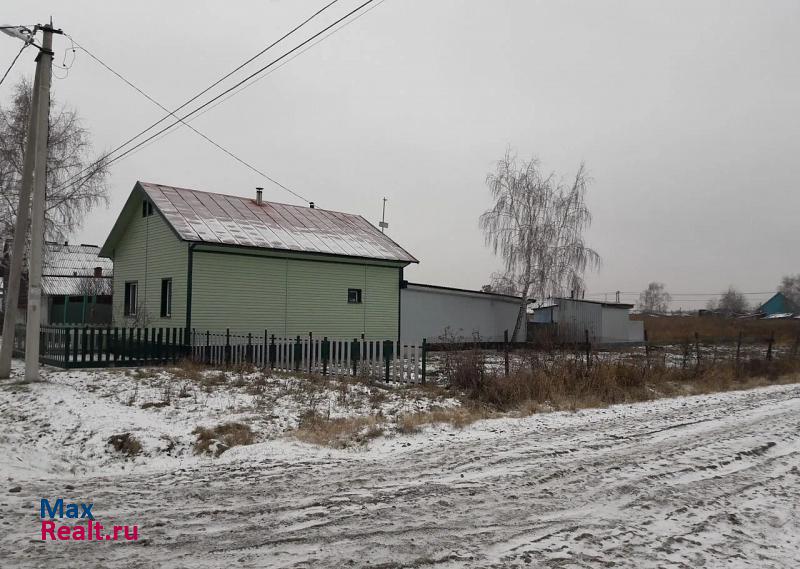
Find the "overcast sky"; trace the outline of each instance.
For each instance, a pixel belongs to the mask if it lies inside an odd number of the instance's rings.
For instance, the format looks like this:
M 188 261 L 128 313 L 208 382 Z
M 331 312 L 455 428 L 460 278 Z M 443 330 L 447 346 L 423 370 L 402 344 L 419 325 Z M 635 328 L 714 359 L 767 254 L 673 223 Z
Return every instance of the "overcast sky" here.
M 568 178 L 584 160 L 593 179 L 587 197 L 595 220 L 586 237 L 603 257 L 603 269 L 587 276 L 589 294 L 642 290 L 652 279 L 664 282 L 672 293 L 710 293 L 733 285 L 746 292 L 773 291 L 783 274 L 800 272 L 800 158 L 800 2 L 478 1 L 388 0 L 257 83 L 197 119 L 192 125 L 321 207 L 361 214 L 377 225 L 385 195 L 391 236 L 421 261 L 405 271 L 408 280 L 469 288 L 479 288 L 501 264 L 484 245 L 477 221 L 490 202 L 484 178 L 509 145 L 522 157 L 538 156 L 544 167 Z M 5 0 L 2 9 L 2 24 L 31 24 L 48 19 L 167 107 L 177 106 L 323 6 L 328 0 L 252 2 L 53 2 Z M 114 165 L 110 180 L 111 206 L 92 212 L 74 242 L 102 243 L 136 180 L 251 196 L 255 186 L 265 186 L 265 199 L 298 204 L 302 202 L 243 167 L 184 127 Z M 156 107 L 79 51 L 67 76 L 52 83 L 56 99 L 76 108 L 93 134 L 96 151 L 109 150 L 164 115 Z M 253 71 L 361 3 L 340 0 L 328 12 L 248 67 Z M 0 91 L 4 105 L 21 73 L 32 77 L 34 52 L 28 49 Z M 0 63 L 4 70 L 19 48 L 16 40 L 1 36 Z M 673 306 L 702 307 L 706 297 L 693 294 Z M 62 63 L 69 40 L 55 39 L 56 63 Z

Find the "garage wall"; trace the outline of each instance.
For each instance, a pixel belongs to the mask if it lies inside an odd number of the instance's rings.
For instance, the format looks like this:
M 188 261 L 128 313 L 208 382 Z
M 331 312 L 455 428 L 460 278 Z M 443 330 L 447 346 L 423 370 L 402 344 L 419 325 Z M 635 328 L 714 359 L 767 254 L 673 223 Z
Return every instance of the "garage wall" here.
M 602 308 L 603 312 L 602 329 L 602 342 L 607 343 L 629 342 L 630 328 L 629 310 L 604 306 Z
M 503 341 L 503 331 L 508 330 L 509 335 L 513 333 L 519 309 L 519 300 L 476 292 L 460 291 L 432 288 L 410 284 L 401 290 L 401 339 L 404 344 L 418 344 L 424 338 L 431 342 L 439 341 L 449 328 L 448 335 L 464 340 L 471 340 L 477 336 L 482 341 Z M 519 336 L 525 335 L 525 326 L 521 326 Z

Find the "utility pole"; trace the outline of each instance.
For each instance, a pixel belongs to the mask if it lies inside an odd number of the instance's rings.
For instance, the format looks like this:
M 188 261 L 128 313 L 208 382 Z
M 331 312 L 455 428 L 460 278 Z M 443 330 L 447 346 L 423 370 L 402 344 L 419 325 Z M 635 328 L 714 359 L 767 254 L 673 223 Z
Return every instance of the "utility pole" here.
M 381 228 L 381 232 L 384 233 L 385 229 L 389 227 L 389 224 L 385 222 L 385 214 L 387 198 L 385 196 L 383 199 L 383 205 L 382 218 L 380 222 L 379 223 L 379 227 Z
M 31 242 L 29 258 L 26 337 L 25 350 L 25 381 L 36 381 L 40 379 L 39 370 L 40 318 L 42 257 L 44 242 L 46 194 L 46 166 L 48 150 L 48 138 L 50 91 L 53 53 L 52 46 L 53 31 L 52 22 L 48 25 L 43 26 L 43 40 L 37 60 L 38 98 L 37 102 L 33 193 L 31 209 Z
M 22 267 L 25 251 L 30 210 L 30 196 L 33 183 L 34 155 L 36 131 L 36 115 L 38 96 L 38 73 L 34 81 L 32 99 L 23 165 L 23 174 L 20 189 L 16 223 L 10 261 L 8 285 L 2 334 L 3 341 L 0 347 L 0 379 L 8 379 L 10 374 L 13 344 L 18 308 Z
M 30 112 L 23 163 L 23 170 L 17 212 L 17 216 L 10 260 L 8 286 L 5 297 L 5 313 L 2 332 L 3 341 L 0 347 L 0 379 L 8 379 L 10 375 L 13 344 L 18 308 L 22 267 L 27 241 L 27 234 L 30 212 L 30 196 L 33 184 L 35 150 L 37 129 L 37 116 L 39 105 L 39 91 L 40 75 L 37 68 L 32 91 Z

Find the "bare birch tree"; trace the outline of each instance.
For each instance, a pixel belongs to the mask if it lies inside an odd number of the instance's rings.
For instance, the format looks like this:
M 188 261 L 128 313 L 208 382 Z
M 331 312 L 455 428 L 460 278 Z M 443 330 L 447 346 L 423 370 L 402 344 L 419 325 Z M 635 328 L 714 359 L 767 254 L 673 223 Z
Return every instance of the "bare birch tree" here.
M 65 107 L 57 107 L 51 103 L 48 142 L 47 173 L 46 232 L 49 239 L 59 240 L 79 227 L 85 215 L 95 206 L 107 203 L 107 188 L 106 184 L 108 173 L 105 161 L 95 162 L 91 155 L 91 144 L 89 132 L 83 127 L 76 111 Z M 5 235 L 12 234 L 16 218 L 26 137 L 31 105 L 31 84 L 23 78 L 15 87 L 11 105 L 0 107 L 0 231 Z M 87 166 L 88 170 L 71 183 L 67 183 Z
M 663 314 L 667 312 L 672 299 L 671 295 L 667 292 L 663 283 L 655 282 L 651 282 L 646 290 L 640 293 L 638 307 L 641 311 L 646 313 Z
M 591 223 L 591 214 L 585 202 L 585 195 L 588 182 L 584 164 L 581 164 L 570 184 L 557 180 L 554 173 L 544 174 L 536 158 L 518 163 L 516 156 L 509 149 L 497 165 L 495 171 L 488 174 L 486 180 L 494 201 L 494 206 L 480 216 L 480 225 L 488 246 L 504 260 L 504 282 L 512 284 L 521 298 L 519 313 L 512 338 L 516 338 L 519 331 L 525 324 L 528 300 L 565 295 L 566 291 L 572 291 L 577 295 L 584 287 L 583 275 L 587 269 L 599 267 L 600 259 L 598 253 L 586 245 L 583 234 Z

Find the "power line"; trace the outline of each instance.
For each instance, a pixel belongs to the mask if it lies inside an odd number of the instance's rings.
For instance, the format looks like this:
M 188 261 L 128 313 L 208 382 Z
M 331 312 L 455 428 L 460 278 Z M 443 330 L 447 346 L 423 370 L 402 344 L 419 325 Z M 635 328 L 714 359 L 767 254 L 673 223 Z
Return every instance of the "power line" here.
M 104 62 L 98 57 L 76 41 L 70 36 L 68 36 L 77 48 L 83 51 L 98 63 L 125 83 L 161 109 L 167 112 L 168 116 L 172 116 L 179 119 L 180 122 L 214 146 L 248 168 L 303 201 L 309 202 L 309 200 L 244 160 L 191 125 L 179 118 L 175 113 L 175 111 L 171 111 Z
M 227 79 L 267 51 L 294 33 L 338 1 L 339 0 L 333 0 L 327 4 L 276 40 L 263 49 L 257 54 L 246 61 L 189 99 L 171 112 L 175 113 L 182 109 Z M 92 164 L 80 171 L 62 184 L 60 189 L 72 183 L 82 183 L 86 180 L 77 180 L 81 175 L 92 168 L 98 163 L 106 159 L 149 131 L 168 118 L 170 115 L 168 114 L 113 149 L 97 160 Z M 113 159 L 107 163 L 109 164 L 117 159 Z
M 379 0 L 378 3 L 372 6 L 354 18 L 346 22 L 339 27 L 331 31 L 288 59 L 253 81 L 230 93 L 210 106 L 206 108 L 186 121 L 181 121 L 184 125 L 189 126 L 188 123 L 193 121 L 225 102 L 232 97 L 271 75 L 278 70 L 323 41 L 356 21 L 378 7 L 387 0 Z M 174 129 L 159 135 L 157 137 L 131 152 L 131 156 L 143 150 L 144 150 L 180 128 L 180 125 L 178 129 Z
M 251 79 L 285 58 L 323 34 L 366 6 L 374 2 L 376 0 L 368 0 L 363 3 L 285 53 L 229 88 L 214 97 L 167 126 L 110 160 L 106 164 L 107 166 L 125 157 L 138 148 L 157 137 L 161 134 L 171 129 L 172 127 L 185 121 L 185 120 L 237 88 Z M 63 184 L 62 187 L 71 183 L 83 183 L 87 177 L 83 180 L 75 180 L 82 173 L 80 172 Z M 108 154 L 103 159 L 120 148 L 118 148 Z
M 311 44 L 305 47 L 305 48 L 267 73 L 265 73 L 253 81 L 246 85 L 229 94 L 191 119 L 193 120 L 218 106 L 237 94 L 245 90 L 271 75 L 278 70 L 331 36 L 357 21 L 359 19 L 378 7 L 387 0 L 379 0 L 378 3 L 372 6 L 354 18 L 340 26 L 339 28 L 332 30 L 327 34 Z
M 27 48 L 29 44 L 25 43 L 14 58 L 9 66 L 3 75 L 2 79 L 0 79 L 0 87 L 4 81 L 11 71 L 21 55 L 23 51 Z

